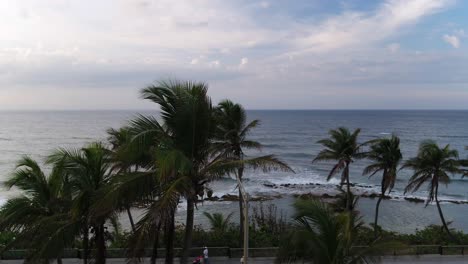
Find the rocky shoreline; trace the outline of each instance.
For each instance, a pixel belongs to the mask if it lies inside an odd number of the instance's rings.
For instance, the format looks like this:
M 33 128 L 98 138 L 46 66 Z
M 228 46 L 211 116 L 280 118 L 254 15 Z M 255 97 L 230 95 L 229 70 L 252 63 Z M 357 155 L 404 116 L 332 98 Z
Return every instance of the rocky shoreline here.
M 332 187 L 336 189 L 329 192 L 324 192 L 324 190 L 314 192 L 298 193 L 292 193 L 292 196 L 299 198 L 310 198 L 337 199 L 341 192 L 339 185 L 333 185 L 316 183 L 300 184 L 278 184 L 264 183 L 263 186 L 273 189 L 285 188 L 296 189 L 303 189 L 309 187 Z M 425 199 L 419 197 L 409 196 L 397 196 L 385 195 L 384 200 L 402 200 L 413 203 L 426 203 Z M 239 201 L 238 195 L 226 194 L 219 197 L 217 196 L 213 196 L 204 198 L 203 201 L 219 202 L 228 201 Z M 258 195 L 250 197 L 249 201 L 255 201 L 259 202 L 264 201 L 269 201 L 281 198 L 285 196 L 284 194 L 276 194 L 274 195 Z M 367 191 L 361 191 L 354 194 L 359 197 L 375 199 L 380 197 L 379 193 Z M 456 204 L 468 204 L 468 201 L 462 200 L 451 200 L 441 199 L 440 202 Z M 351 184 L 352 188 L 369 189 L 373 186 L 357 184 Z

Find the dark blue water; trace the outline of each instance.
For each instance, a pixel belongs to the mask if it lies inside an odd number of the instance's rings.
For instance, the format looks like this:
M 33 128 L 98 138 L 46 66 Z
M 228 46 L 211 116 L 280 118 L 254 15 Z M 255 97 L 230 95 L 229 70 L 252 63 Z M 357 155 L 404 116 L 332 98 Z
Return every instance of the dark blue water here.
M 341 111 L 312 111 L 248 111 L 249 119 L 261 119 L 261 124 L 251 135 L 251 139 L 261 142 L 264 146 L 262 154 L 275 154 L 285 161 L 295 170 L 296 174 L 281 172 L 248 172 L 246 179 L 247 191 L 254 195 L 286 195 L 294 193 L 336 193 L 338 180 L 326 181 L 326 176 L 332 165 L 327 163 L 311 164 L 312 160 L 322 147 L 316 141 L 327 137 L 328 130 L 342 126 L 362 129 L 360 137 L 361 142 L 380 137 L 385 137 L 394 133 L 400 136 L 403 154 L 405 159 L 415 156 L 420 142 L 425 139 L 434 139 L 441 145 L 449 144 L 460 152 L 460 156 L 464 158 L 468 156 L 468 152 L 463 149 L 468 143 L 468 111 Z M 137 113 L 132 111 L 45 111 L 43 112 L 0 112 L 0 181 L 4 180 L 14 168 L 14 163 L 22 155 L 27 154 L 41 160 L 57 147 L 80 147 L 87 143 L 97 140 L 104 140 L 106 136 L 105 129 L 123 125 Z M 376 192 L 380 181 L 378 174 L 374 179 L 361 176 L 367 161 L 358 161 L 351 166 L 351 180 L 361 186 L 354 187 L 355 192 L 366 193 Z M 452 183 L 440 189 L 442 200 L 468 200 L 468 180 L 461 179 L 459 175 L 454 175 Z M 210 184 L 217 196 L 228 193 L 235 193 L 235 181 L 231 179 L 224 179 Z M 411 171 L 402 171 L 399 176 L 392 197 L 401 197 Z M 417 220 L 420 224 L 422 219 L 415 219 L 410 216 L 405 217 L 396 213 L 389 213 L 389 221 L 381 220 L 388 227 L 406 224 L 392 219 L 392 215 L 410 221 Z M 464 219 L 466 215 L 456 205 L 448 204 L 449 217 Z M 427 220 L 421 223 L 431 223 L 438 220 L 432 209 L 426 209 L 417 215 Z M 374 201 L 362 201 L 362 210 L 371 217 Z M 15 191 L 0 190 L 0 202 L 9 196 L 14 195 Z M 423 188 L 418 192 L 411 195 L 422 197 L 427 195 L 427 189 Z M 289 183 L 297 184 L 295 186 L 271 188 L 271 184 L 278 185 Z M 400 204 L 408 204 L 396 200 L 391 203 L 393 209 Z M 400 212 L 416 212 L 405 205 L 405 209 Z M 142 114 L 157 114 L 157 111 L 147 111 Z M 311 186 L 307 183 L 320 183 L 320 186 Z M 252 157 L 260 153 L 248 152 Z M 458 226 L 468 230 L 468 226 Z M 423 206 L 418 206 L 419 210 L 423 210 Z

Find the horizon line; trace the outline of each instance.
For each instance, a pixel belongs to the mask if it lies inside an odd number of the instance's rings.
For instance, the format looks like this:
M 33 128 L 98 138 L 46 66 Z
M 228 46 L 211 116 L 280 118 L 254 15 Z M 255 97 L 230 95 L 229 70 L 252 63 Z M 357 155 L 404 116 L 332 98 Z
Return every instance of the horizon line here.
M 464 109 L 451 108 L 300 108 L 296 109 L 292 108 L 280 108 L 276 109 L 272 108 L 247 108 L 244 110 L 251 111 L 468 111 L 468 108 Z M 127 109 L 112 108 L 108 109 L 0 109 L 0 112 L 58 112 L 60 111 L 65 112 L 81 112 L 106 111 L 158 111 L 158 109 L 143 108 Z

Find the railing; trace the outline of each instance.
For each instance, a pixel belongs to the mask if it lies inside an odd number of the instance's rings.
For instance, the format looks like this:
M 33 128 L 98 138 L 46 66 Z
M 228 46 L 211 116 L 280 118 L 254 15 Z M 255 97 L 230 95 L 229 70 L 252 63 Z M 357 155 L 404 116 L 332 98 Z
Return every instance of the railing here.
M 468 252 L 468 245 L 453 245 L 449 246 L 435 245 L 411 245 L 395 248 L 390 248 L 384 251 L 384 255 L 425 255 L 429 254 L 450 255 L 463 255 Z M 360 246 L 355 248 L 364 248 L 367 246 Z
M 463 255 L 468 252 L 468 245 L 445 246 L 439 245 L 412 245 L 398 248 L 390 248 L 384 251 L 384 255 L 393 255 L 397 256 L 402 255 L 420 255 L 429 254 L 452 255 Z M 209 247 L 209 256 L 216 257 L 241 258 L 243 254 L 243 248 L 216 247 Z M 274 247 L 268 248 L 249 248 L 249 257 L 275 257 L 277 254 L 278 248 Z M 7 260 L 24 259 L 27 255 L 27 250 L 9 250 L 4 252 L 0 255 L 0 259 Z M 126 249 L 116 248 L 111 248 L 106 250 L 106 258 L 127 258 Z M 65 249 L 63 253 L 63 259 L 76 258 L 80 259 L 83 255 L 81 249 Z M 203 248 L 192 248 L 188 254 L 192 257 L 202 255 Z M 166 250 L 163 248 L 158 248 L 158 258 L 162 258 L 165 257 Z M 143 257 L 151 257 L 152 249 L 148 248 L 144 251 Z M 174 248 L 174 256 L 179 257 L 182 251 L 181 248 Z

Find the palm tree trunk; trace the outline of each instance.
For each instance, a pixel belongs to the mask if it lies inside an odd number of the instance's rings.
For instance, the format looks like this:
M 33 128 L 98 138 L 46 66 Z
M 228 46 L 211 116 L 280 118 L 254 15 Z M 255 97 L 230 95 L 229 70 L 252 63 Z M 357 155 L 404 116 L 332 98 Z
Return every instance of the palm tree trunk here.
M 105 238 L 105 234 L 104 223 L 97 225 L 95 229 L 96 239 L 96 264 L 105 264 L 106 262 L 106 251 Z
M 192 238 L 194 221 L 195 199 L 194 197 L 188 197 L 187 200 L 187 210 L 186 221 L 185 232 L 184 243 L 180 264 L 186 264 L 188 259 L 189 254 L 192 243 Z
M 154 238 L 153 247 L 151 258 L 151 264 L 156 264 L 157 259 L 158 255 L 159 238 L 159 234 L 161 227 L 161 223 L 159 223 L 156 228 L 156 233 Z
M 174 252 L 174 242 L 175 222 L 175 208 L 172 208 L 169 216 L 167 220 L 166 221 L 165 233 L 166 243 L 166 249 L 165 264 L 173 264 Z
M 441 209 L 439 200 L 438 199 L 438 183 L 436 183 L 435 192 L 435 199 L 439 214 L 440 217 L 444 228 L 447 233 L 452 240 L 453 241 L 455 241 L 455 239 L 454 237 L 448 228 L 447 224 L 444 217 Z
M 89 228 L 87 222 L 85 222 L 83 228 L 83 239 L 82 243 L 83 251 L 83 262 L 84 264 L 88 264 L 89 254 Z
M 374 238 L 377 238 L 378 232 L 378 226 L 377 228 L 378 223 L 379 207 L 382 200 L 384 196 L 384 194 L 381 194 L 377 202 L 375 212 L 374 229 Z
M 352 197 L 351 196 L 350 184 L 349 177 L 349 162 L 346 162 L 345 171 L 344 170 L 345 175 L 347 188 L 347 192 L 346 207 L 348 211 L 352 211 L 352 202 L 354 201 L 351 201 Z
M 130 206 L 127 206 L 126 208 L 129 220 L 131 225 L 132 231 L 133 232 L 135 232 L 135 227 L 134 220 L 131 213 Z M 135 165 L 135 172 L 138 172 L 138 165 Z M 129 169 L 129 172 L 131 172 L 131 169 Z
M 239 223 L 240 227 L 239 232 L 239 242 L 242 241 L 243 241 L 244 225 L 244 218 L 243 199 L 243 195 L 239 185 L 238 189 L 239 197 L 239 210 L 240 214 Z M 238 173 L 239 181 L 242 181 L 243 172 L 244 168 L 242 167 L 238 169 Z
M 135 232 L 135 226 L 133 218 L 129 207 L 126 208 L 126 209 L 130 223 L 131 224 L 132 232 Z
M 378 232 L 377 233 L 378 228 L 377 227 L 378 223 L 379 207 L 381 202 L 385 195 L 385 181 L 387 173 L 385 168 L 382 178 L 381 183 L 381 193 L 376 205 L 375 213 L 374 228 L 374 238 L 377 238 Z

